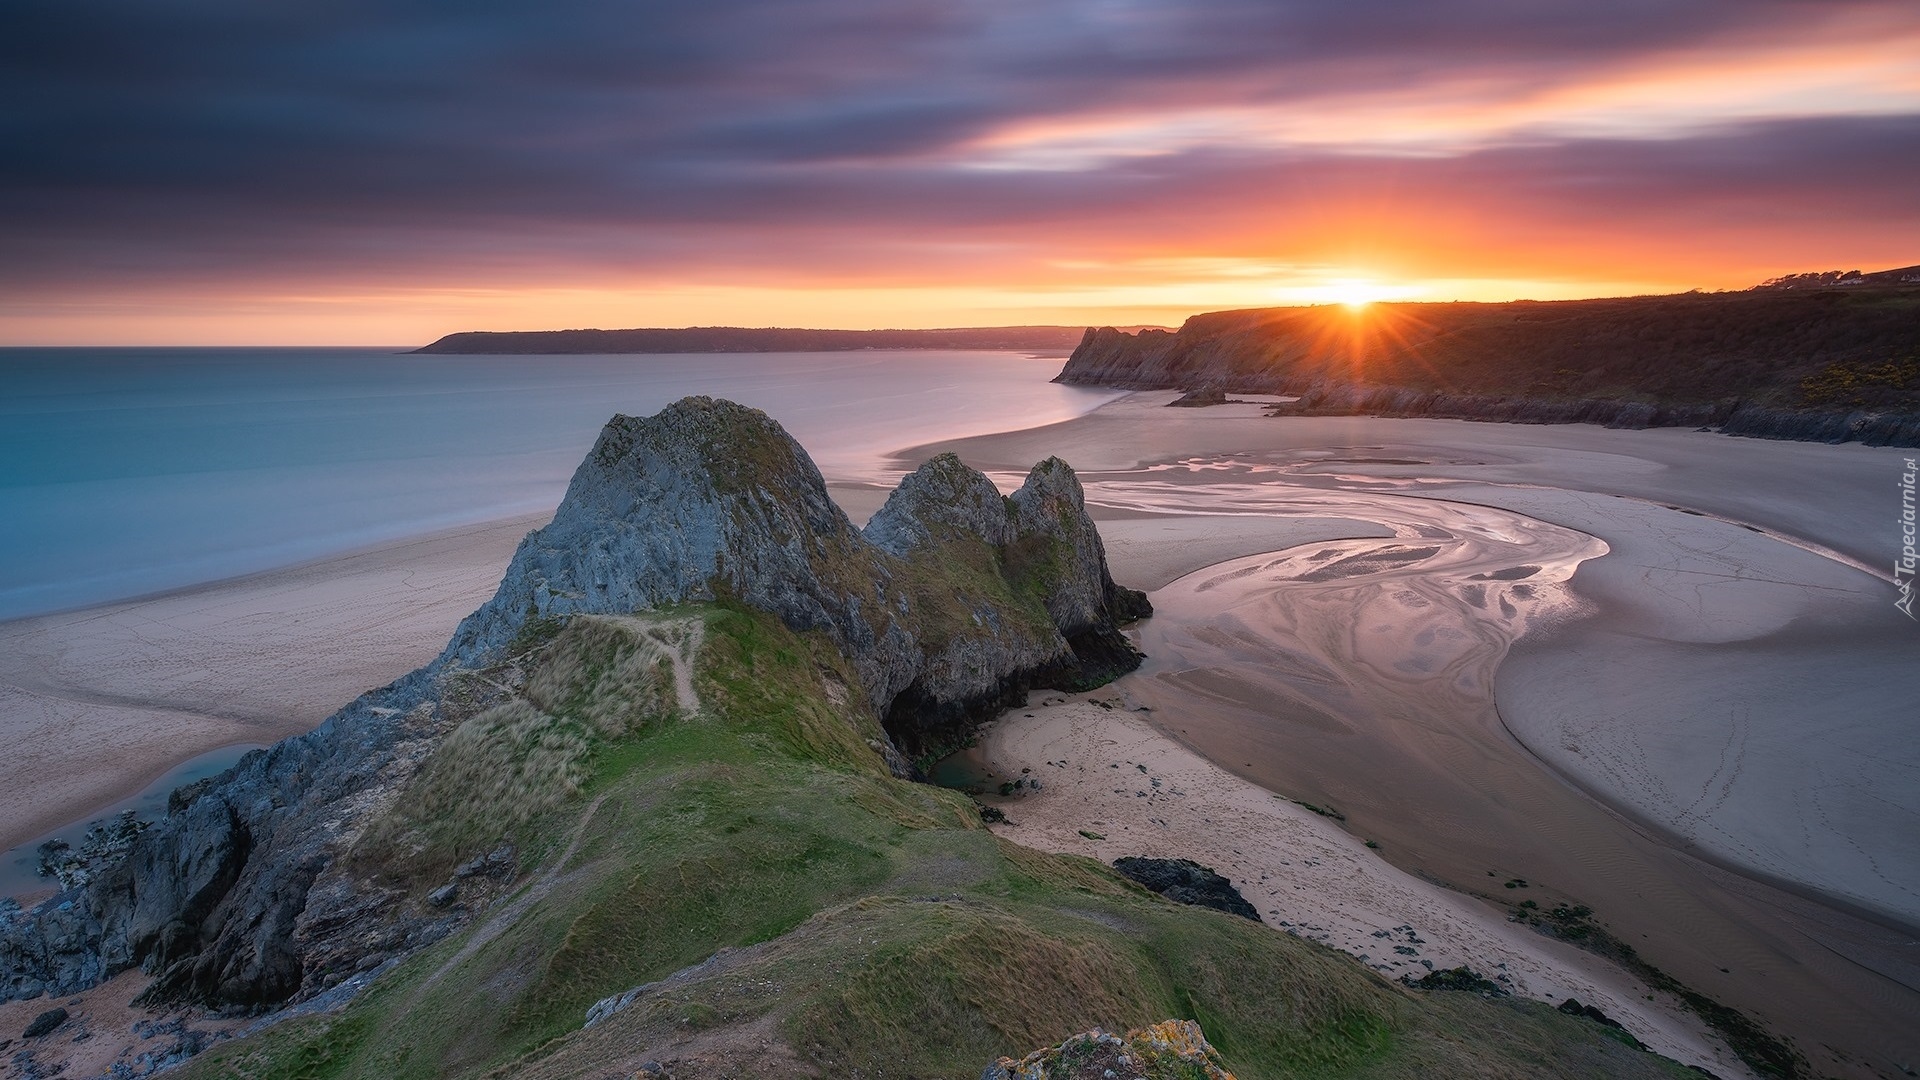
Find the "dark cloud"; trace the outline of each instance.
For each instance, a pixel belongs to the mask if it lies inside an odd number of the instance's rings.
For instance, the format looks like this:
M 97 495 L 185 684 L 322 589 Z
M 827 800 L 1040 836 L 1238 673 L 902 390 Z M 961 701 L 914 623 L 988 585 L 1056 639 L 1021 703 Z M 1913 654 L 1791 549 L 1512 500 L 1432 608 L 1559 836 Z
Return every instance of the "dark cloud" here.
M 12 282 L 137 280 L 149 274 L 335 270 L 372 259 L 400 269 L 448 257 L 500 261 L 577 256 L 641 265 L 809 228 L 1001 235 L 1029 226 L 1096 226 L 1206 198 L 1257 206 L 1322 193 L 1421 188 L 1495 192 L 1532 206 L 1689 207 L 1702 214 L 1783 202 L 1789 215 L 1842 210 L 1800 203 L 1820 191 L 1903 214 L 1920 131 L 1913 118 L 1757 123 L 1678 141 L 1566 141 L 1416 160 L 1211 149 L 1064 172 L 988 173 L 941 163 L 941 152 L 1005 125 L 1148 105 L 1279 102 L 1442 77 L 1555 72 L 1873 9 L 1899 13 L 1905 4 L 1747 0 L 1642 0 L 1544 5 L 1518 0 L 1207 0 L 1199 2 L 981 0 L 649 0 L 645 3 L 370 2 L 261 4 L 250 0 L 105 0 L 88 4 L 28 0 L 8 5 L 0 49 L 0 274 Z

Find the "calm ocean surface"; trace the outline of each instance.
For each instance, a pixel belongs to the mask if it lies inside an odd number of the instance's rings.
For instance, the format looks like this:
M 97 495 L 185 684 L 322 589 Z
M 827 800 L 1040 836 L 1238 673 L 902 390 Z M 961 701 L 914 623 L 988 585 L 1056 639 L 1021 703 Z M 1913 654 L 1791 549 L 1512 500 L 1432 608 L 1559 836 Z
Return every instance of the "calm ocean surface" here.
M 0 619 L 78 607 L 250 573 L 436 529 L 552 508 L 602 424 L 614 413 L 648 414 L 689 393 L 728 398 L 766 410 L 801 440 L 829 479 L 892 479 L 889 451 L 932 440 L 1041 425 L 1080 415 L 1116 394 L 1050 384 L 1062 362 L 1003 353 L 914 351 L 640 356 L 425 356 L 366 349 L 0 349 Z

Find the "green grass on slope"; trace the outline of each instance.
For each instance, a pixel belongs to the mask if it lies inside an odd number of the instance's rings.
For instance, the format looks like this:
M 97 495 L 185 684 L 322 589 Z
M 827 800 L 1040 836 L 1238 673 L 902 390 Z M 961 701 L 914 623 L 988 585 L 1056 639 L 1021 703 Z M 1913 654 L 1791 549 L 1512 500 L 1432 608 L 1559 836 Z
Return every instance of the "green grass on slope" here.
M 340 1014 L 286 1022 L 252 1038 L 221 1045 L 191 1062 L 181 1075 L 269 1078 L 628 1075 L 643 1061 L 680 1054 L 749 1076 L 974 1077 L 996 1054 L 1020 1054 L 1098 1024 L 1118 1028 L 1175 1017 L 1197 1019 L 1241 1080 L 1301 1076 L 1681 1076 L 1677 1067 L 1608 1038 L 1600 1027 L 1533 1004 L 1490 1002 L 1464 995 L 1419 996 L 1386 983 L 1345 956 L 1241 919 L 1166 903 L 1089 860 L 1036 853 L 991 836 L 961 795 L 887 777 L 866 741 L 876 730 L 831 650 L 758 615 L 718 609 L 695 613 L 706 620 L 698 715 L 638 725 L 616 738 L 593 735 L 579 791 L 538 819 L 554 863 L 577 826 L 579 843 L 564 866 L 541 866 L 458 934 L 412 957 Z M 604 1024 L 582 1031 L 584 1012 L 596 1000 L 649 982 L 657 984 Z M 544 703 L 567 720 L 564 693 Z

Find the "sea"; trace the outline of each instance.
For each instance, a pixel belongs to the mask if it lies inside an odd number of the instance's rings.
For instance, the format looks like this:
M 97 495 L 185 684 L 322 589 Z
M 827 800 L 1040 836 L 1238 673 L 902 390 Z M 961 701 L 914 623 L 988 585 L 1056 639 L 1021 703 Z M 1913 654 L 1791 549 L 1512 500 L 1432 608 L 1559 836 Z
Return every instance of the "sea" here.
M 893 451 L 936 440 L 1043 425 L 1081 415 L 1116 396 L 1115 392 L 1051 384 L 1063 360 L 1000 352 L 900 351 L 670 355 L 444 356 L 375 348 L 0 348 L 0 620 L 73 609 L 240 576 L 442 529 L 550 509 L 603 424 L 614 414 L 646 415 L 688 394 L 719 396 L 766 410 L 799 440 L 830 480 L 890 482 L 903 470 Z

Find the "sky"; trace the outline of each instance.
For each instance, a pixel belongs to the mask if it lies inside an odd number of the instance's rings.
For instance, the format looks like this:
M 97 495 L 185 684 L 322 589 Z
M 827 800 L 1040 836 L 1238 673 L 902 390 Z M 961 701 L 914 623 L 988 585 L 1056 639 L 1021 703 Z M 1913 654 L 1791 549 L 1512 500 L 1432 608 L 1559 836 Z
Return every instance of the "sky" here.
M 1366 299 L 1536 299 L 1745 287 L 1780 273 L 1920 264 L 1920 4 L 1910 0 L 651 0 L 91 0 L 13 0 L 0 15 L 0 344 L 413 344 L 453 331 L 687 325 L 910 327 L 1027 324 L 1170 324 L 1205 310 Z

